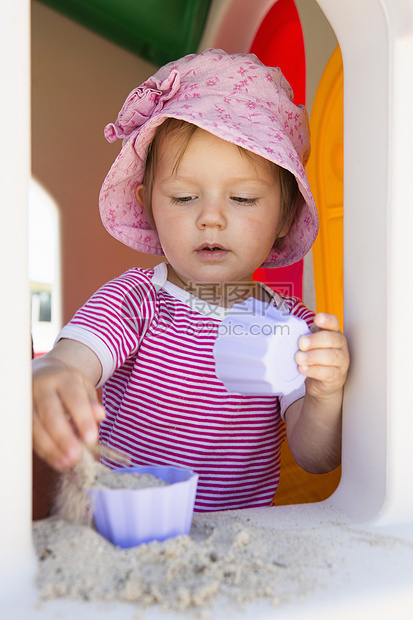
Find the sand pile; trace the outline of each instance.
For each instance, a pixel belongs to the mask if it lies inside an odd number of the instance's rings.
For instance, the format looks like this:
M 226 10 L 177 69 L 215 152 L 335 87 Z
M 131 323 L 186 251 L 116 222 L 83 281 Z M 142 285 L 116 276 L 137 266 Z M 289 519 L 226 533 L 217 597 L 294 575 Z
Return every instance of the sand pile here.
M 250 526 L 249 520 L 230 513 L 195 514 L 190 536 L 182 536 L 162 542 L 155 542 L 124 550 L 113 546 L 89 526 L 68 523 L 56 517 L 33 523 L 35 547 L 39 560 L 37 583 L 41 599 L 48 599 L 62 596 L 87 600 L 135 602 L 140 609 L 157 603 L 167 610 L 181 611 L 195 609 L 207 609 L 218 597 L 222 597 L 233 606 L 264 598 L 276 605 L 292 597 L 303 597 L 314 585 L 314 569 L 322 560 L 323 546 L 317 541 L 306 540 L 295 532 L 280 539 L 279 534 L 264 528 Z
M 121 475 L 112 473 L 114 472 L 107 467 L 101 466 L 94 479 L 92 486 L 96 488 L 117 489 L 140 489 L 152 487 L 168 486 L 168 483 L 150 474 L 122 473 Z
M 117 475 L 99 463 L 91 452 L 85 448 L 81 462 L 63 476 L 56 500 L 56 516 L 33 524 L 34 543 L 39 562 L 37 583 L 41 599 L 61 597 L 89 600 L 134 602 L 140 608 L 158 604 L 169 610 L 205 609 L 221 595 L 233 605 L 266 598 L 277 605 L 280 599 L 279 592 L 288 597 L 292 586 L 295 596 L 304 594 L 313 583 L 308 573 L 303 572 L 303 556 L 298 563 L 291 559 L 291 549 L 287 539 L 281 541 L 275 531 L 270 540 L 268 530 L 250 526 L 249 519 L 229 513 L 195 514 L 190 536 L 181 536 L 162 542 L 153 542 L 129 549 L 119 549 L 95 532 L 92 522 L 92 509 L 87 491 L 91 486 L 118 487 L 154 486 L 166 484 L 150 475 L 139 476 L 128 474 Z M 310 551 L 308 542 L 305 562 L 314 563 L 320 552 L 316 544 Z
M 59 515 L 33 523 L 34 546 L 39 560 L 37 582 L 40 598 L 44 600 L 60 597 L 83 600 L 133 602 L 140 610 L 152 605 L 160 605 L 164 610 L 202 612 L 218 604 L 233 607 L 265 598 L 275 606 L 291 600 L 296 603 L 315 588 L 332 577 L 337 550 L 332 551 L 336 531 L 334 527 L 303 531 L 296 529 L 278 531 L 252 523 L 246 511 L 194 514 L 190 536 L 181 536 L 162 542 L 153 542 L 129 549 L 119 549 L 99 535 L 92 526 L 87 491 L 93 485 L 112 486 L 121 478 L 123 483 L 156 485 L 163 482 L 144 475 L 138 482 L 134 477 L 116 476 L 86 452 L 80 464 L 63 478 L 58 503 Z

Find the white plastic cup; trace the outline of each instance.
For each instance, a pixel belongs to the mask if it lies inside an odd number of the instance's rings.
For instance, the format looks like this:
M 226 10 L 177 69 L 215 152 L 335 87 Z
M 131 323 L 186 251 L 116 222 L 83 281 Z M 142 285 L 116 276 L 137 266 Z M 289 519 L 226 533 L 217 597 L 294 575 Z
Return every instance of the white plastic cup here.
M 244 302 L 234 305 L 220 324 L 213 352 L 215 360 L 216 375 L 223 383 L 227 391 L 248 395 L 286 395 L 301 387 L 306 377 L 300 373 L 294 358 L 298 348 L 298 341 L 301 336 L 310 333 L 307 323 L 303 320 L 280 310 L 275 307 L 250 297 Z

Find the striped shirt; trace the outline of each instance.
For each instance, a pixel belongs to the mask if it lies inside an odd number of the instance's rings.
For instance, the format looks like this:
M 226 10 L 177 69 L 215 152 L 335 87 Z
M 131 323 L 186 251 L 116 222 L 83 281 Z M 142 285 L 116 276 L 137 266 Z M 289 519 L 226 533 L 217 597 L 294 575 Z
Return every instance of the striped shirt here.
M 306 393 L 304 387 L 287 396 L 246 396 L 228 392 L 215 373 L 213 347 L 220 322 L 228 310 L 210 305 L 167 281 L 167 267 L 163 262 L 153 270 L 131 269 L 97 291 L 61 331 L 58 338 L 69 338 L 83 343 L 93 350 L 102 364 L 103 405 L 107 416 L 100 426 L 100 442 L 131 455 L 131 465 L 173 465 L 191 468 L 199 474 L 195 511 L 205 511 L 265 506 L 270 505 L 278 484 L 280 472 L 280 448 L 285 436 L 285 427 L 282 416 L 288 406 Z M 313 314 L 298 299 L 275 294 L 271 291 L 274 304 L 312 324 Z M 109 466 L 117 466 L 107 460 Z

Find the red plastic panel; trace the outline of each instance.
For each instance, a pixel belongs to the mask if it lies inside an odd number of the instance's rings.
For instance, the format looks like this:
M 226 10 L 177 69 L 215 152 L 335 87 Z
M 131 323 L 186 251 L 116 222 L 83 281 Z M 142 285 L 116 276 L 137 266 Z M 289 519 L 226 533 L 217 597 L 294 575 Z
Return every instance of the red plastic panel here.
M 304 40 L 299 15 L 294 0 L 278 0 L 267 13 L 254 39 L 251 49 L 263 63 L 269 66 L 279 66 L 292 87 L 295 95 L 295 104 L 305 104 L 306 88 L 306 70 Z M 256 278 L 279 292 L 302 297 L 303 260 L 292 266 L 276 269 L 258 269 L 255 273 Z

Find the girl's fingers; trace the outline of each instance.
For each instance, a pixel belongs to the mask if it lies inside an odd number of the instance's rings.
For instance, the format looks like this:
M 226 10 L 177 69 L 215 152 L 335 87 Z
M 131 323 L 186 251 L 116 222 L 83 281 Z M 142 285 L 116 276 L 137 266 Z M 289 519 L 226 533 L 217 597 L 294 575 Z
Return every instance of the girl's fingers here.
M 323 330 L 300 337 L 298 344 L 301 351 L 305 351 L 317 349 L 341 349 L 347 347 L 345 336 L 340 332 Z
M 59 395 L 67 413 L 71 418 L 81 438 L 88 444 L 95 444 L 98 440 L 98 429 L 95 418 L 95 413 L 97 406 L 97 402 L 93 402 L 95 399 L 89 386 L 85 384 L 82 377 L 77 377 L 69 383 L 61 386 L 59 391 Z
M 56 392 L 52 392 L 37 402 L 35 419 L 37 419 L 40 426 L 44 429 L 54 446 L 53 452 L 57 458 L 63 459 L 67 462 L 67 466 L 74 465 L 81 455 L 81 450 L 80 445 L 70 421 L 70 416 L 63 406 L 61 400 Z
M 346 339 L 340 330 L 340 322 L 334 314 L 320 313 L 315 315 L 313 332 L 301 337 L 298 342 L 299 349 L 295 356 L 295 360 L 301 373 L 307 377 L 306 385 L 307 392 L 317 396 L 321 394 L 326 395 L 341 389 L 345 382 L 350 361 Z
M 317 313 L 314 317 L 314 322 L 315 326 L 323 330 L 338 331 L 340 330 L 340 324 L 338 318 L 334 314 L 324 313 Z
M 302 365 L 304 366 L 299 366 L 300 372 L 308 378 L 317 380 L 328 384 L 340 386 L 344 383 L 344 377 L 346 376 L 340 368 L 336 366 L 320 366 L 316 365 L 310 366 Z
M 34 412 L 32 424 L 33 442 L 33 446 L 38 456 L 44 460 L 53 468 L 59 471 L 61 471 L 71 466 L 70 460 L 66 455 L 65 451 L 62 451 L 59 446 L 49 433 L 45 426 L 41 422 L 36 410 Z
M 74 371 L 59 371 L 52 376 L 48 375 L 40 376 L 34 384 L 33 397 L 34 402 L 33 433 L 34 447 L 37 453 L 56 469 L 62 469 L 73 466 L 79 459 L 81 455 L 81 447 L 79 441 L 79 435 L 86 443 L 93 444 L 98 441 L 98 424 L 104 417 L 104 410 L 98 402 L 95 390 L 83 376 Z
M 300 371 L 306 378 L 306 391 L 314 396 L 319 395 L 330 395 L 336 392 L 341 391 L 345 381 L 345 377 L 339 368 L 335 367 L 315 366 L 306 366 L 304 367 L 300 367 Z
M 318 349 L 310 350 L 305 352 L 301 351 L 297 352 L 295 359 L 296 363 L 300 366 L 323 366 L 327 367 L 330 366 L 346 370 L 347 362 L 346 355 L 342 349 L 332 348 L 328 348 L 324 349 L 320 348 Z
M 339 329 L 339 322 L 336 316 L 324 313 L 315 314 L 313 333 L 303 336 L 299 340 L 299 350 L 296 354 L 295 360 L 298 365 L 299 371 L 307 377 L 307 390 L 317 393 L 327 393 L 333 390 L 341 389 L 345 381 L 349 365 L 349 356 L 346 338 Z
M 104 420 L 106 415 L 105 411 L 102 405 L 97 401 L 95 402 L 91 402 L 91 406 L 94 416 L 94 418 L 97 424 L 98 424 Z

